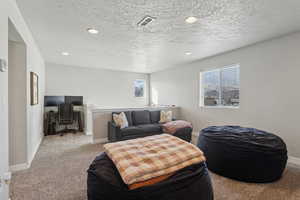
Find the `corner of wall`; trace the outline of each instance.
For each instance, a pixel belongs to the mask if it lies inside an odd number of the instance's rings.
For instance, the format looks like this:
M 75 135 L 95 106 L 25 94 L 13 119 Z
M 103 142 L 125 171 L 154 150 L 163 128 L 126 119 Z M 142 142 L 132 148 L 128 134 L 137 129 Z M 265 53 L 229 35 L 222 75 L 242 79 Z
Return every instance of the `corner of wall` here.
M 43 140 L 43 133 L 42 136 L 37 144 L 33 149 L 33 151 L 29 158 L 28 157 L 28 162 L 27 163 L 29 167 L 27 168 L 30 168 L 33 160 L 34 160 L 35 156 L 37 153 Z

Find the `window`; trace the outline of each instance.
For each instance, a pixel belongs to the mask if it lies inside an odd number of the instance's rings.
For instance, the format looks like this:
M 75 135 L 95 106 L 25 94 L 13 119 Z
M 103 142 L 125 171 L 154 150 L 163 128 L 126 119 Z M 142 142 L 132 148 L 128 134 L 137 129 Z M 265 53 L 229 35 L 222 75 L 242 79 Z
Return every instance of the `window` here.
M 239 65 L 235 65 L 230 67 L 226 67 L 210 71 L 201 72 L 200 75 L 200 105 L 210 107 L 239 107 L 239 96 L 240 76 L 239 78 L 240 70 Z
M 135 80 L 134 83 L 134 96 L 137 97 L 144 97 L 145 89 L 145 80 Z

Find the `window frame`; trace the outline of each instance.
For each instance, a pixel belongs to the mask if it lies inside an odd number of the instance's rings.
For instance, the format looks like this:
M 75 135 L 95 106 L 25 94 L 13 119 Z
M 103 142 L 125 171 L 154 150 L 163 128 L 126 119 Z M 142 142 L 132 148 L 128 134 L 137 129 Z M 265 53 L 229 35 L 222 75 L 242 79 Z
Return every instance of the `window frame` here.
M 241 102 L 239 101 L 239 105 L 237 106 L 228 106 L 224 105 L 210 106 L 204 105 L 204 89 L 203 78 L 203 74 L 207 72 L 211 72 L 218 71 L 219 73 L 219 93 L 219 100 L 221 103 L 222 97 L 222 90 L 221 92 L 222 84 L 222 70 L 228 69 L 231 68 L 239 68 L 239 72 L 238 76 L 240 77 L 240 64 L 231 64 L 233 65 L 228 65 L 220 68 L 216 68 L 209 70 L 201 71 L 199 74 L 200 79 L 199 80 L 199 107 L 204 108 L 216 108 L 234 109 L 238 109 L 240 108 L 240 104 Z M 240 83 L 239 85 L 239 94 L 240 92 Z M 239 96 L 239 100 L 240 100 L 240 94 Z
M 134 79 L 133 84 L 133 94 L 134 98 L 145 98 L 146 96 L 146 92 L 147 84 L 146 86 L 147 83 L 145 79 Z M 135 96 L 135 82 L 138 81 L 143 81 L 144 83 L 144 89 L 143 96 Z

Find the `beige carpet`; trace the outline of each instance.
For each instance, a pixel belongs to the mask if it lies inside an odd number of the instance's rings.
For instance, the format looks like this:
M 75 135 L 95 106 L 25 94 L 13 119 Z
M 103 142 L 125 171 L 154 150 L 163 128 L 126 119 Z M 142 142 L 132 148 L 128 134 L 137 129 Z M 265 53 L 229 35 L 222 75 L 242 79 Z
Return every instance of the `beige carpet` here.
M 86 200 L 86 171 L 89 165 L 95 157 L 103 150 L 100 144 L 95 145 L 90 144 L 91 136 L 68 134 L 62 137 L 58 136 L 49 136 L 45 138 L 34 160 L 30 169 L 15 173 L 13 176 L 11 186 L 11 200 Z M 277 182 L 270 184 L 249 184 L 231 180 L 211 173 L 213 183 L 215 198 L 217 200 L 300 200 L 300 170 L 288 167 L 285 172 L 283 178 Z

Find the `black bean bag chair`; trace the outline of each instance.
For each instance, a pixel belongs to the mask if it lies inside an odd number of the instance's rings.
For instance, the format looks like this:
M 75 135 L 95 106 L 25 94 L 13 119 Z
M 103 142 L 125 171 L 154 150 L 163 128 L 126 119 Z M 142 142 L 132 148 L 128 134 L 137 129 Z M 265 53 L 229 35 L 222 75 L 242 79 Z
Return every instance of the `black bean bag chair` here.
M 198 147 L 205 153 L 207 165 L 210 170 L 220 175 L 237 180 L 248 182 L 263 183 L 276 181 L 281 177 L 287 162 L 287 150 L 286 145 L 282 139 L 276 135 L 252 128 L 245 128 L 237 126 L 214 126 L 203 129 L 200 133 L 198 141 Z
M 213 200 L 213 192 L 210 178 L 208 171 L 204 162 L 187 167 L 177 172 L 169 178 L 159 183 L 153 185 L 131 190 L 130 191 L 122 180 L 116 168 L 113 163 L 105 153 L 103 153 L 95 159 L 88 169 L 87 190 L 88 200 L 161 200 Z

